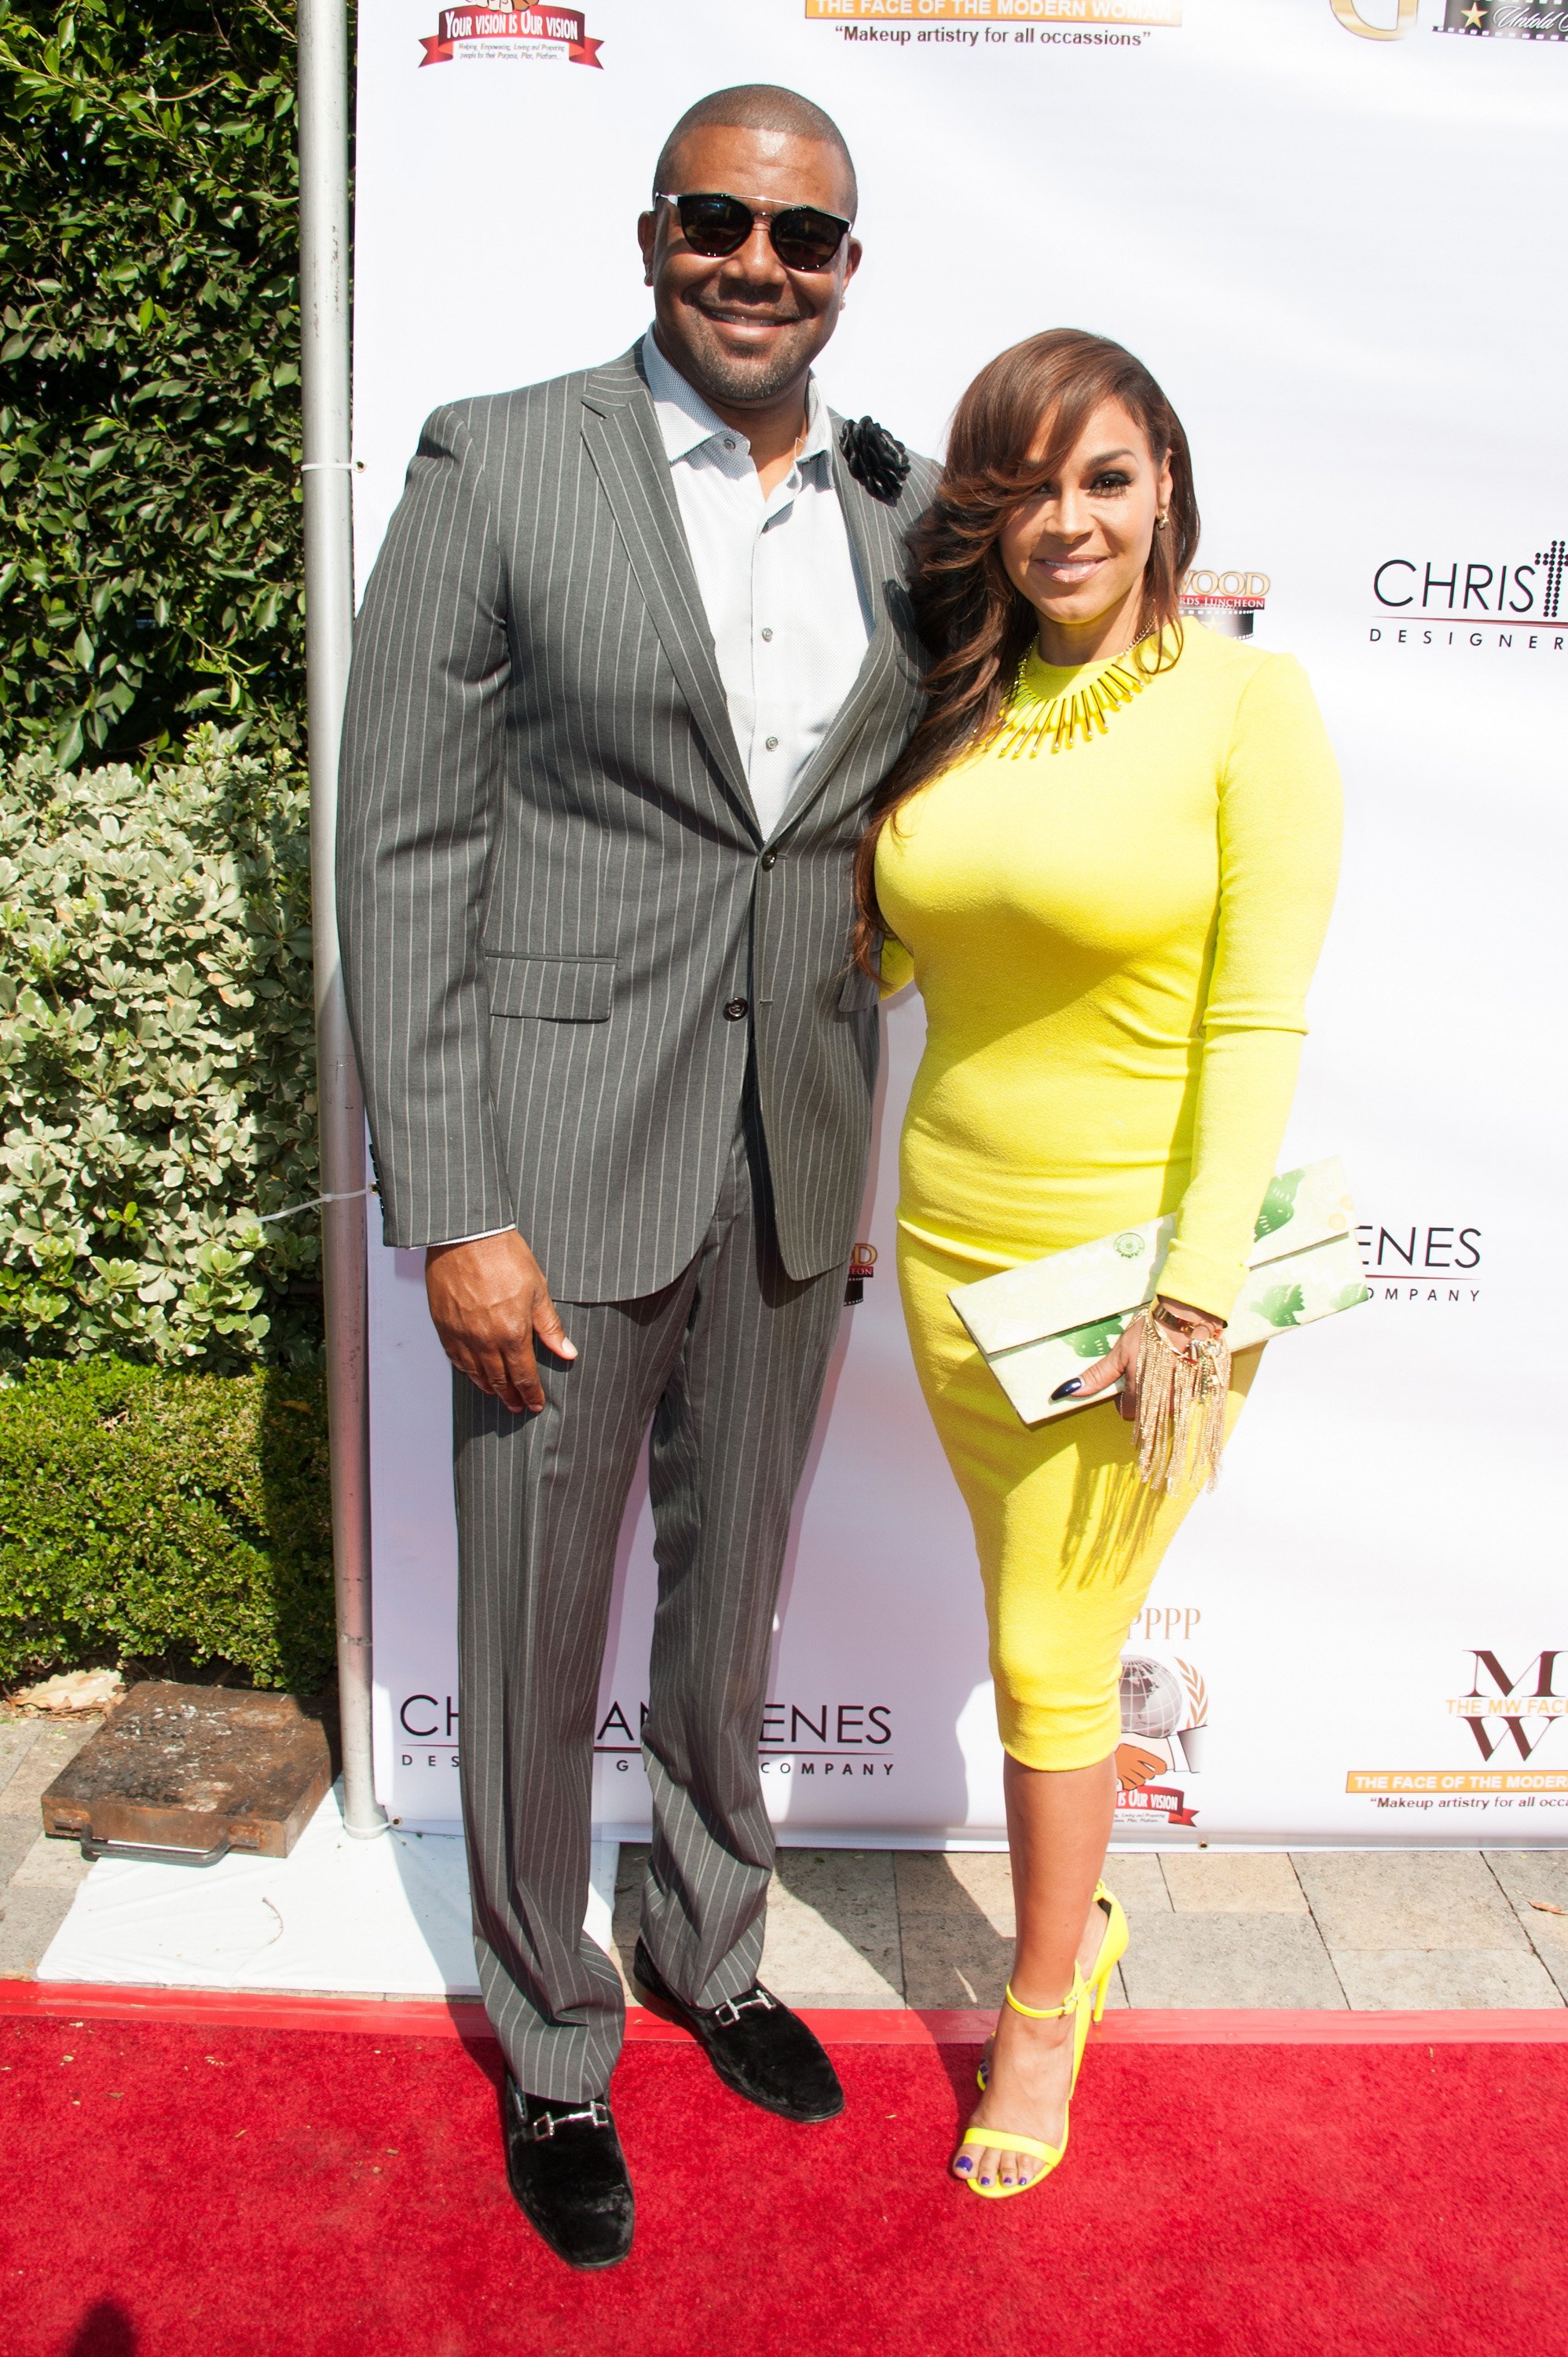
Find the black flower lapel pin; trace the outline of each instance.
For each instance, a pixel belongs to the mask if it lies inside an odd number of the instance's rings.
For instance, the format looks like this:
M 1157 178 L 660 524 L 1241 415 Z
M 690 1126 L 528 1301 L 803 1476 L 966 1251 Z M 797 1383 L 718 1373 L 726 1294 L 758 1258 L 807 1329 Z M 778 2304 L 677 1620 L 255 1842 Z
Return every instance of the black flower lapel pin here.
M 907 448 L 870 416 L 865 416 L 857 421 L 846 421 L 840 431 L 839 448 L 850 474 L 876 500 L 890 504 L 897 500 L 911 466 Z

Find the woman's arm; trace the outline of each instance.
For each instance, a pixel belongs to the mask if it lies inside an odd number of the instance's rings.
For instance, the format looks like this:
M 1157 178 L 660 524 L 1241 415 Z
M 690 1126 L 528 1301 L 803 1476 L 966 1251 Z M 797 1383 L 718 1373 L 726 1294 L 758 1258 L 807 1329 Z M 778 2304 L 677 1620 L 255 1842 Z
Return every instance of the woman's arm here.
M 1207 1004 L 1189 1180 L 1177 1213 L 1176 1236 L 1162 1275 L 1162 1293 L 1224 1318 L 1244 1278 L 1258 1211 L 1273 1172 L 1292 1103 L 1305 1023 L 1305 1002 L 1330 912 L 1337 876 L 1342 804 L 1337 764 L 1306 678 L 1294 660 L 1282 654 L 1262 663 L 1240 697 L 1219 800 L 1219 894 L 1215 952 Z

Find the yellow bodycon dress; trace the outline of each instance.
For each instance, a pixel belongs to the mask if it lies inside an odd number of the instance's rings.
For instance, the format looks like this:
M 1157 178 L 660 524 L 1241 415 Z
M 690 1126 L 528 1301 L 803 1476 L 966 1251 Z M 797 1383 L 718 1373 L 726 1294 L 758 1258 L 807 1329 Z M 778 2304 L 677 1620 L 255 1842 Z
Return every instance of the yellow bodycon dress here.
M 1131 1428 L 1107 1402 L 1032 1429 L 1022 1424 L 950 1307 L 950 1287 L 1176 1210 L 1162 1292 L 1221 1317 L 1230 1310 L 1289 1113 L 1305 1025 L 1304 999 L 1328 917 L 1338 860 L 1339 802 L 1336 764 L 1305 674 L 1289 656 L 1261 651 L 1187 624 L 1175 662 L 1063 750 L 1008 751 L 1004 736 L 935 778 L 884 829 L 876 862 L 886 990 L 913 975 L 926 1004 L 929 1037 L 903 1127 L 898 1234 L 900 1283 L 922 1390 L 973 1521 L 984 1587 L 1002 1742 L 1027 1766 L 1068 1770 L 1104 1760 L 1120 1740 L 1120 1652 L 1190 1497 L 1147 1491 L 1133 1470 Z M 1030 658 L 1009 716 L 1015 722 L 1099 679 L 1106 664 L 1059 671 Z M 1238 1354 L 1229 1412 L 1234 1422 L 1257 1352 Z

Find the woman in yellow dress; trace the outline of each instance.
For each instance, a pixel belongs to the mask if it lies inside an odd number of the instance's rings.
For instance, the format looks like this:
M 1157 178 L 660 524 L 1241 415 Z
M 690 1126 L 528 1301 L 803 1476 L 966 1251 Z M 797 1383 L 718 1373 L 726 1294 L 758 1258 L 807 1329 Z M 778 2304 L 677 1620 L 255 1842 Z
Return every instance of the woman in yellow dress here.
M 1337 768 L 1306 681 L 1295 662 L 1182 622 L 1178 590 L 1197 546 L 1198 518 L 1183 427 L 1143 364 L 1107 340 L 1068 329 L 1035 336 L 988 365 L 959 404 L 940 491 L 917 543 L 916 606 L 931 663 L 926 717 L 883 793 L 859 859 L 859 955 L 892 990 L 912 976 L 926 1003 L 929 1038 L 903 1128 L 898 1232 L 900 1285 L 923 1393 L 973 1521 L 988 1614 L 1017 1917 L 1016 1953 L 976 2109 L 951 2168 L 990 2199 L 1022 2191 L 1058 2161 L 1090 2018 L 1126 1943 L 1125 1918 L 1100 1879 L 1116 1803 L 1120 1653 L 1164 1554 L 1202 1481 L 1190 1458 L 1174 1489 L 1141 1480 L 1135 1455 L 1140 1359 L 1169 1386 L 1227 1380 L 1223 1334 L 1285 1127 L 1305 1029 L 1303 1004 L 1333 899 L 1340 823 Z M 1022 1424 L 950 1306 L 952 1287 L 1173 1211 L 1177 1219 L 1156 1305 L 1071 1390 L 1098 1404 L 1032 1428 Z M 1254 1351 L 1230 1368 L 1224 1425 L 1232 1425 L 1256 1364 Z

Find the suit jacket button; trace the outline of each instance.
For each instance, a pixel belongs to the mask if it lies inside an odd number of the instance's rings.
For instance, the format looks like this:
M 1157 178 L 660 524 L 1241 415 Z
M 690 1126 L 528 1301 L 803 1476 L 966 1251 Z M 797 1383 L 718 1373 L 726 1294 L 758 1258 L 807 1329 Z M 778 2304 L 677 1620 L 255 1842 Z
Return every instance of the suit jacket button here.
M 741 1020 L 748 1013 L 748 1002 L 744 998 L 736 998 L 727 1003 L 724 1009 L 725 1017 L 732 1022 Z
M 760 859 L 760 866 L 764 871 L 771 870 L 777 862 L 778 853 L 770 848 L 763 853 Z

